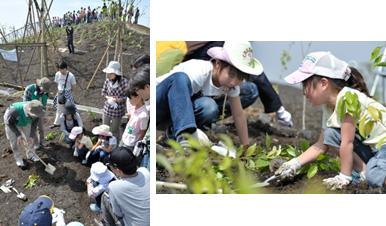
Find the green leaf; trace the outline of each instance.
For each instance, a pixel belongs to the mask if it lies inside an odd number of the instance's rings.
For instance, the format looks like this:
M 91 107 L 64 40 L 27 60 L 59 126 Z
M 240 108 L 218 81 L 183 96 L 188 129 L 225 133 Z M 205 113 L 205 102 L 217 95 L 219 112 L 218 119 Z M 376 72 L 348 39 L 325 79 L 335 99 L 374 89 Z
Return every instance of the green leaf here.
M 256 148 L 256 144 L 255 144 L 251 146 L 247 149 L 245 156 L 248 157 L 252 156 L 255 152 Z
M 383 137 L 377 144 L 377 146 L 376 146 L 379 151 L 382 145 L 383 145 L 384 141 L 386 138 L 386 137 Z
M 370 121 L 366 123 L 365 126 L 365 134 L 367 135 L 366 137 L 370 134 L 374 126 L 375 121 L 374 123 L 374 121 Z
M 232 160 L 231 159 L 229 156 L 228 156 L 224 157 L 224 158 L 221 164 L 220 163 L 220 168 L 221 170 L 225 170 L 231 167 Z
M 373 50 L 371 54 L 371 58 L 370 61 L 374 60 L 377 56 L 378 57 L 379 54 L 382 47 L 383 46 L 379 46 L 377 47 Z
M 262 159 L 257 159 L 259 160 L 255 161 L 255 164 L 257 168 L 268 166 L 269 166 L 270 162 L 270 161 Z
M 324 170 L 328 171 L 330 169 L 326 164 L 322 163 L 320 164 L 319 165 L 322 170 Z
M 381 62 L 376 65 L 377 66 L 386 67 L 386 62 Z
M 156 154 L 156 162 L 161 165 L 167 170 L 168 170 L 169 173 L 172 173 L 173 171 L 172 165 L 171 165 L 166 156 L 165 156 L 161 154 Z
M 266 132 L 266 150 L 268 151 L 270 148 L 270 138 L 268 134 Z
M 295 148 L 291 147 L 290 147 L 286 149 L 287 153 L 292 156 L 295 157 L 299 155 L 299 153 Z
M 307 150 L 308 149 L 310 145 L 309 144 L 306 140 L 302 139 L 301 142 L 301 149 L 303 152 Z
M 372 117 L 375 121 L 378 121 L 380 117 L 379 114 L 378 110 L 374 107 L 372 106 L 368 106 L 368 111 Z
M 311 179 L 314 175 L 315 177 L 316 172 L 317 174 L 318 169 L 317 165 L 315 165 L 311 167 L 308 171 L 307 175 L 308 179 Z
M 360 121 L 358 129 L 361 136 L 365 138 L 366 137 L 365 130 L 365 123 L 367 115 L 367 113 Z

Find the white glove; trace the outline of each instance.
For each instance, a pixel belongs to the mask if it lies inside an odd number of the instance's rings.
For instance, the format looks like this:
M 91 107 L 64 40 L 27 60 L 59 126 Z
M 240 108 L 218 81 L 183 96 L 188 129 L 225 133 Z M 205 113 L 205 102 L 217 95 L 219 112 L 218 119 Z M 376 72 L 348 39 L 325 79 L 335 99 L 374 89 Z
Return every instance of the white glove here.
M 117 109 L 118 105 L 119 104 L 115 102 L 110 99 L 107 101 L 113 109 Z
M 86 159 L 87 161 L 91 153 L 91 151 L 88 151 L 85 157 Z
M 291 172 L 281 177 L 281 181 L 282 180 L 286 178 L 290 178 L 291 179 L 296 175 L 296 171 L 300 169 L 301 167 L 300 163 L 299 162 L 296 158 L 294 158 L 289 161 L 284 163 L 280 166 L 278 170 L 275 171 L 275 175 L 279 175 L 284 171 L 288 169 L 291 169 Z
M 291 113 L 290 113 L 284 109 L 283 105 L 276 113 L 277 118 L 278 122 L 280 125 L 292 127 L 293 125 L 293 123 L 291 119 Z
M 5 193 L 10 193 L 11 191 L 11 186 L 7 186 L 4 185 L 0 186 L 0 189 Z
M 334 190 L 338 189 L 342 189 L 342 187 L 350 184 L 352 180 L 352 177 L 350 176 L 348 176 L 342 173 L 339 173 L 341 174 L 334 176 L 336 177 L 325 179 L 323 180 L 323 184 L 327 186 L 328 189 Z
M 56 223 L 56 226 L 66 226 L 65 220 L 64 219 L 64 215 L 65 211 L 61 209 L 57 209 L 59 208 L 54 207 L 52 215 L 52 224 L 55 223 Z

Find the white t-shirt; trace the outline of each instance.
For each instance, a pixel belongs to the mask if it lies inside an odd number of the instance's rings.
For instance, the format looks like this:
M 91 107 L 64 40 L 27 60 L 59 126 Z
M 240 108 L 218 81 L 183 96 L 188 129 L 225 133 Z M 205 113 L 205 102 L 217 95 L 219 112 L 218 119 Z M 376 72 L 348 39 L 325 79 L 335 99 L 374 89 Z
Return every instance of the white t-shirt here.
M 197 60 L 193 59 L 182 63 L 176 66 L 168 73 L 157 78 L 156 85 L 160 83 L 169 76 L 177 72 L 183 72 L 187 74 L 191 82 L 192 88 L 192 96 L 197 93 L 201 91 L 203 96 L 214 97 L 220 96 L 220 95 L 228 93 L 228 97 L 235 97 L 239 96 L 240 90 L 239 86 L 233 87 L 235 88 L 230 89 L 226 87 L 217 87 L 213 85 L 212 79 L 213 65 L 211 61 Z
M 361 111 L 358 122 L 356 126 L 356 135 L 365 145 L 369 145 L 372 149 L 375 147 L 379 140 L 386 136 L 386 128 L 380 123 L 375 123 L 373 128 L 368 138 L 361 137 L 358 130 L 359 124 L 363 117 L 366 117 L 366 122 L 367 122 L 373 119 L 367 110 L 368 106 L 372 106 L 378 109 L 382 109 L 386 112 L 386 107 L 369 97 L 357 90 L 348 87 L 344 87 L 339 93 L 337 97 L 337 103 L 336 101 L 335 111 L 325 105 L 322 106 L 323 112 L 323 116 L 322 125 L 324 129 L 329 127 L 334 128 L 341 128 L 341 120 L 336 111 L 338 102 L 340 98 L 344 96 L 347 91 L 354 93 L 358 96 L 358 100 L 360 104 Z M 386 126 L 386 113 L 382 111 L 382 121 Z M 384 144 L 386 143 L 385 139 Z
M 64 75 L 63 76 L 59 70 L 55 75 L 55 80 L 54 80 L 58 85 L 58 90 L 64 90 L 64 86 L 66 79 L 67 73 Z M 67 72 L 69 73 L 67 80 L 66 90 L 71 90 L 72 86 L 72 85 L 76 85 L 76 82 L 75 77 L 71 72 Z
M 139 141 L 140 131 L 142 130 L 146 130 L 148 126 L 149 118 L 149 113 L 146 108 L 146 105 L 144 105 L 138 109 L 132 109 L 132 113 L 129 121 L 123 133 L 122 138 L 123 142 L 128 146 L 135 146 L 136 141 Z

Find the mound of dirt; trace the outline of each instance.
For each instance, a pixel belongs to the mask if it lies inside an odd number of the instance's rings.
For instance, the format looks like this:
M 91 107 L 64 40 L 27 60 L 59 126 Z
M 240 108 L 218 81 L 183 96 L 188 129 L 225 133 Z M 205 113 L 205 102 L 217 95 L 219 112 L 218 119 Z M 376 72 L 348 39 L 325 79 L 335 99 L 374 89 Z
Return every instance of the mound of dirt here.
M 73 156 L 73 151 L 64 141 L 60 142 L 60 133 L 48 141 L 49 145 L 36 151 L 38 155 L 44 161 L 56 167 L 54 175 L 47 174 L 42 163 L 28 161 L 24 153 L 24 160 L 27 164 L 26 169 L 22 170 L 16 166 L 14 157 L 11 151 L 9 142 L 6 138 L 4 126 L 2 124 L 0 131 L 1 162 L 0 167 L 0 185 L 11 178 L 15 180 L 14 188 L 27 195 L 28 200 L 24 202 L 16 197 L 16 193 L 6 194 L 0 191 L 0 225 L 16 225 L 20 214 L 26 205 L 32 202 L 41 195 L 48 195 L 54 200 L 55 206 L 65 210 L 65 222 L 78 221 L 86 225 L 95 225 L 94 220 L 99 214 L 91 211 L 89 205 L 96 201 L 88 197 L 85 183 L 90 174 L 90 163 L 82 166 L 80 158 Z M 94 73 L 107 47 L 107 40 L 106 28 L 100 23 L 74 25 L 75 31 L 74 36 L 75 54 L 68 54 L 64 29 L 56 31 L 59 48 L 66 51 L 60 53 L 69 66 L 69 70 L 75 75 L 77 82 L 77 88 L 73 94 L 76 103 L 92 107 L 103 108 L 104 100 L 101 95 L 101 90 L 106 77 L 102 71 L 106 64 L 105 59 L 102 63 L 93 80 L 89 89 L 86 88 Z M 129 66 L 134 56 L 143 53 L 150 54 L 150 38 L 147 32 L 130 30 L 125 33 L 123 49 L 123 76 L 130 80 L 131 72 Z M 95 118 L 83 111 L 79 111 L 88 136 L 92 137 L 91 129 L 102 124 L 102 116 L 97 114 Z M 40 75 L 40 64 L 35 54 L 28 75 L 23 83 L 24 86 L 33 83 Z M 49 129 L 55 118 L 55 109 L 49 105 L 43 122 L 45 134 L 61 130 L 59 128 Z M 0 96 L 0 109 L 1 123 L 5 111 L 11 103 L 22 101 L 21 97 Z M 27 68 L 34 49 L 23 49 L 20 69 L 23 76 Z M 7 83 L 21 85 L 19 78 L 15 80 L 3 65 L 3 80 Z M 36 181 L 36 185 L 31 188 L 24 188 L 24 184 L 28 182 L 28 178 L 31 174 L 40 176 Z M 52 82 L 56 72 L 49 61 L 49 78 Z M 110 48 L 107 55 L 113 60 L 114 48 Z M 8 62 L 15 75 L 17 65 Z M 55 63 L 59 62 L 58 53 L 53 53 Z M 52 84 L 52 93 L 56 93 L 57 87 Z M 123 131 L 126 120 L 122 120 L 121 130 Z

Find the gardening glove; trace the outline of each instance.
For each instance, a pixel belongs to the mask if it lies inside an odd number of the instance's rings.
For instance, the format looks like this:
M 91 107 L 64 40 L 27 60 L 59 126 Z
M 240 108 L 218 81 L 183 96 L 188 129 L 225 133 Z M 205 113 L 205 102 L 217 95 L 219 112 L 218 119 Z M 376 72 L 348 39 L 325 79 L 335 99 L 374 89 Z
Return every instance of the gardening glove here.
M 111 104 L 109 105 L 113 106 L 115 102 L 111 99 L 109 99 L 107 100 L 108 104 Z
M 64 215 L 65 211 L 61 209 L 59 209 L 55 207 L 54 207 L 52 215 L 52 224 L 56 223 L 56 226 L 66 226 L 65 220 L 64 219 Z
M 343 186 L 349 185 L 352 181 L 352 176 L 348 176 L 342 173 L 339 173 L 341 174 L 334 176 L 336 177 L 325 179 L 323 180 L 323 184 L 327 186 L 328 189 L 334 190 L 338 189 L 342 189 Z
M 275 175 L 279 175 L 284 171 L 288 169 L 291 169 L 291 172 L 287 174 L 282 176 L 280 179 L 281 180 L 288 179 L 292 180 L 296 174 L 296 171 L 300 169 L 301 167 L 300 163 L 299 162 L 296 158 L 294 158 L 289 161 L 284 163 L 280 166 L 278 170 L 275 171 Z
M 291 113 L 285 110 L 285 108 L 283 106 L 276 112 L 277 120 L 280 125 L 292 127 L 293 125 L 293 123 L 291 119 Z
M 0 186 L 0 189 L 5 193 L 10 193 L 11 191 L 11 186 L 5 186 L 4 184 Z

